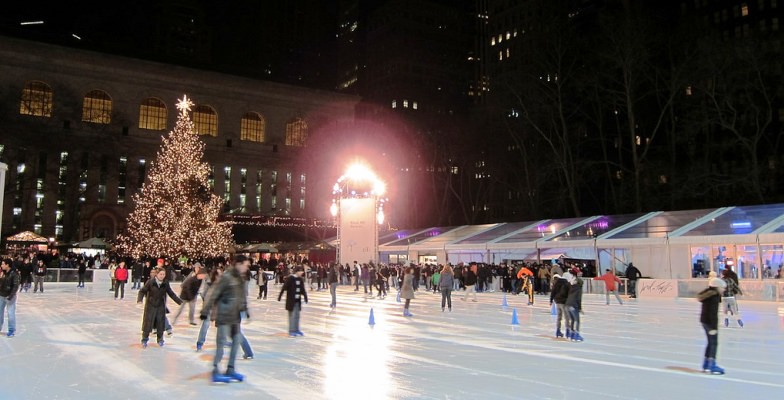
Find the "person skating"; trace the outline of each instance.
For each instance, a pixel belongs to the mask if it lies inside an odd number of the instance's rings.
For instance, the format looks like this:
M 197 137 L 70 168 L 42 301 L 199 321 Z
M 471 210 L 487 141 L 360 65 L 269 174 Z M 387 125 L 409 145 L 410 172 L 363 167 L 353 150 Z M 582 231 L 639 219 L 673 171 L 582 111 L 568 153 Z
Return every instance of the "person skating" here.
M 223 269 L 215 267 L 211 271 L 208 278 L 204 281 L 200 290 L 202 299 L 205 300 L 210 296 L 212 287 L 218 282 L 223 273 Z M 196 345 L 196 351 L 198 352 L 202 351 L 206 339 L 206 335 L 210 325 L 210 321 L 215 321 L 216 313 L 214 305 L 210 314 L 210 318 L 202 320 L 200 329 Z
M 78 263 L 78 283 L 77 287 L 80 288 L 84 288 L 85 282 L 85 276 L 87 267 L 86 263 L 82 260 L 81 259 Z
M 605 282 L 606 305 L 610 305 L 610 293 L 614 294 L 615 297 L 621 306 L 623 303 L 617 291 L 617 287 L 616 285 L 621 283 L 620 279 L 609 269 L 606 269 L 605 274 L 599 277 L 592 278 L 593 280 L 597 280 Z
M 441 304 L 442 312 L 444 311 L 446 305 L 447 305 L 450 313 L 452 309 L 451 293 L 453 288 L 454 282 L 454 273 L 451 266 L 448 264 L 445 265 L 440 273 L 438 282 L 436 282 L 436 286 L 440 289 L 442 296 Z
M 109 273 L 111 281 L 111 286 L 109 290 L 109 291 L 113 291 L 115 290 L 116 280 L 116 272 L 117 266 L 113 259 L 109 266 Z
M 517 273 L 517 277 L 521 282 L 516 295 L 519 295 L 519 292 L 525 290 L 528 296 L 528 304 L 529 306 L 534 304 L 534 294 L 532 282 L 534 274 L 527 266 L 523 265 Z
M 3 259 L 0 263 L 0 331 L 3 328 L 6 311 L 8 316 L 8 330 L 6 335 L 9 339 L 15 336 L 16 324 L 16 318 L 15 314 L 17 294 L 21 285 L 21 280 L 19 272 L 12 268 L 13 261 L 9 259 Z
M 414 291 L 414 282 L 415 278 L 414 273 L 414 267 L 407 268 L 401 285 L 400 296 L 401 299 L 405 299 L 404 309 L 403 312 L 403 316 L 408 317 L 413 317 L 409 310 L 411 300 L 415 298 Z
M 131 269 L 131 275 L 133 282 L 132 290 L 136 290 L 141 288 L 141 283 L 143 271 L 143 265 L 139 261 L 135 261 Z
M 215 305 L 216 311 L 216 324 L 217 328 L 216 345 L 216 352 L 213 362 L 212 381 L 218 383 L 227 383 L 231 381 L 244 381 L 244 376 L 235 371 L 235 361 L 240 345 L 245 339 L 241 332 L 242 313 L 249 317 L 247 303 L 247 285 L 243 276 L 248 272 L 249 260 L 244 256 L 240 255 L 235 258 L 234 267 L 228 267 L 218 282 L 214 284 L 206 301 L 200 313 L 200 319 L 205 321 Z M 222 360 L 227 336 L 231 338 L 231 346 L 225 374 L 220 374 L 219 365 Z
M 182 300 L 174 293 L 166 279 L 166 271 L 161 268 L 155 270 L 155 276 L 149 280 L 138 293 L 137 302 L 141 304 L 146 296 L 144 310 L 142 328 L 142 346 L 146 349 L 149 339 L 150 332 L 155 329 L 159 346 L 164 346 L 163 333 L 166 329 L 165 315 L 166 311 L 165 299 L 167 295 L 175 301 L 178 305 L 182 304 Z
M 625 275 L 628 281 L 629 286 L 630 298 L 636 298 L 636 284 L 638 279 L 642 277 L 640 270 L 636 267 L 635 267 L 633 263 L 629 263 L 628 267 L 627 267 Z
M 20 284 L 19 291 L 23 291 L 28 292 L 32 285 L 32 279 L 34 267 L 31 257 L 27 257 L 22 260 L 17 269 L 20 275 Z
M 263 267 L 260 266 L 257 272 L 256 277 L 256 283 L 258 287 L 259 291 L 258 293 L 257 300 L 261 299 L 266 300 L 268 291 L 268 284 L 269 280 Z
M 129 272 L 126 266 L 125 261 L 121 261 L 115 271 L 115 278 L 114 297 L 115 301 L 118 297 L 118 292 L 120 295 L 120 300 L 124 299 L 124 289 L 127 282 L 129 276 Z
M 583 281 L 579 277 L 580 271 L 575 268 L 572 272 L 569 284 L 567 298 L 565 303 L 568 313 L 566 336 L 570 340 L 582 342 L 583 338 L 580 334 L 580 315 L 582 312 L 582 293 Z
M 37 264 L 34 268 L 33 272 L 34 288 L 34 293 L 38 293 L 39 287 L 42 294 L 44 291 L 44 285 L 43 285 L 46 275 L 47 268 L 43 260 L 38 260 Z
M 382 273 L 380 269 L 376 269 L 375 276 L 375 282 L 379 299 L 385 298 L 387 294 L 386 289 L 386 279 Z
M 724 326 L 729 327 L 729 316 L 733 316 L 736 320 L 739 326 L 743 327 L 744 325 L 739 312 L 736 296 L 743 294 L 736 276 L 732 270 L 728 267 L 722 271 L 722 278 L 726 284 L 726 287 L 723 293 L 724 311 L 725 316 L 724 321 Z
M 204 274 L 201 268 L 201 264 L 197 262 L 194 265 L 193 271 L 188 275 L 181 285 L 181 290 L 180 297 L 183 302 L 180 306 L 172 321 L 172 325 L 176 325 L 177 320 L 187 306 L 188 308 L 188 316 L 189 324 L 193 326 L 198 325 L 195 321 L 195 313 L 196 303 L 198 299 L 198 293 L 204 278 Z
M 562 278 L 557 272 L 552 278 L 554 281 L 550 295 L 550 305 L 555 304 L 557 312 L 556 327 L 556 332 L 555 334 L 556 338 L 565 337 L 561 329 L 561 322 L 567 320 L 568 310 L 566 306 L 570 286 L 566 278 Z M 564 323 L 565 327 L 568 327 L 567 322 Z
M 716 358 L 718 347 L 718 313 L 721 300 L 722 291 L 726 288 L 726 283 L 722 280 L 716 277 L 715 271 L 710 273 L 709 286 L 698 294 L 697 298 L 701 303 L 701 308 L 700 321 L 707 337 L 707 344 L 705 349 L 702 370 L 709 373 L 722 375 L 726 372 L 716 364 Z
M 338 277 L 339 273 L 338 269 L 338 265 L 331 265 L 328 272 L 328 279 L 329 287 L 331 298 L 330 308 L 335 310 L 336 306 L 336 291 L 338 283 Z
M 287 295 L 286 299 L 285 308 L 288 312 L 289 322 L 288 328 L 290 337 L 304 336 L 300 328 L 299 324 L 302 301 L 307 304 L 308 298 L 303 277 L 305 269 L 301 266 L 297 266 L 289 277 L 284 282 L 278 297 L 278 301 L 281 301 L 284 291 Z
M 477 278 L 477 265 L 472 263 L 462 276 L 464 277 L 465 293 L 461 300 L 466 301 L 469 295 L 469 294 L 473 295 L 473 302 L 477 302 L 476 290 Z
M 431 279 L 430 277 L 431 282 L 432 290 L 434 294 L 438 292 L 439 288 L 440 273 L 440 269 L 436 269 L 437 270 L 434 270 Z

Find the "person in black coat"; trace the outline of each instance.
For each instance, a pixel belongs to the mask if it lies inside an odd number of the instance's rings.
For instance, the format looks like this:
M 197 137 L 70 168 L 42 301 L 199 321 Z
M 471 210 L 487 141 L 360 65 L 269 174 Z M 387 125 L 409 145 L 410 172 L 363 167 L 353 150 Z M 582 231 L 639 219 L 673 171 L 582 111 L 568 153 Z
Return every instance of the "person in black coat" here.
M 636 298 L 636 281 L 642 277 L 641 273 L 638 268 L 633 265 L 634 264 L 630 262 L 626 270 L 625 275 L 628 280 L 630 296 L 632 298 Z
M 554 282 L 550 296 L 550 305 L 555 304 L 557 309 L 556 330 L 556 337 L 562 337 L 564 336 L 561 330 L 561 321 L 567 318 L 568 308 L 567 310 L 566 303 L 568 297 L 570 286 L 569 282 L 558 274 L 557 273 L 553 276 Z
M 85 280 L 85 276 L 87 267 L 86 263 L 82 260 L 78 261 L 78 286 L 76 287 L 84 287 Z
M 289 337 L 304 336 L 299 327 L 299 322 L 302 300 L 307 304 L 308 300 L 304 279 L 302 277 L 305 269 L 301 266 L 296 266 L 293 274 L 286 278 L 278 298 L 280 302 L 284 291 L 287 295 L 285 307 L 289 315 Z
M 144 311 L 142 327 L 142 338 L 141 343 L 146 349 L 150 333 L 154 328 L 157 332 L 157 341 L 160 347 L 164 345 L 163 334 L 165 327 L 165 319 L 166 309 L 165 300 L 167 295 L 178 304 L 182 304 L 182 300 L 174 293 L 166 279 L 166 270 L 157 268 L 155 277 L 149 280 L 140 290 L 136 302 L 141 303 L 147 297 L 144 307 Z
M 142 278 L 144 267 L 142 263 L 138 261 L 134 262 L 131 270 L 131 274 L 133 282 L 132 290 L 140 289 L 142 285 Z
M 718 330 L 719 320 L 718 313 L 721 300 L 722 291 L 726 288 L 726 282 L 716 277 L 716 272 L 711 272 L 710 275 L 709 287 L 705 289 L 698 294 L 697 299 L 702 303 L 701 308 L 700 320 L 707 337 L 707 344 L 704 355 L 702 370 L 714 374 L 724 374 L 725 370 L 718 366 L 715 361 L 718 347 Z

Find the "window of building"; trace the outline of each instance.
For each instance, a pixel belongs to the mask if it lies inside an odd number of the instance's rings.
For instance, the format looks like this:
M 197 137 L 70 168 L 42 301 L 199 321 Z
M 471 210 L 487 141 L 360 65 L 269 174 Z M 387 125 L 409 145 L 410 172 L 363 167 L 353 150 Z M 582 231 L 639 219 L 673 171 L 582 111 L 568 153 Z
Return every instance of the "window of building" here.
M 101 124 L 107 124 L 111 122 L 112 101 L 108 94 L 101 90 L 93 90 L 86 94 L 83 99 L 83 108 L 82 121 L 87 122 Z
M 247 168 L 241 168 L 240 171 L 240 207 L 245 209 L 246 205 L 247 183 Z
M 271 208 L 274 212 L 277 208 L 277 179 L 278 175 L 277 171 L 273 170 L 271 173 L 271 181 L 270 185 L 271 201 Z
M 392 100 L 392 104 L 391 105 L 393 109 L 397 108 L 397 102 L 396 100 Z
M 257 170 L 256 183 L 256 210 L 261 212 L 262 206 L 263 178 L 263 170 Z
M 61 152 L 60 154 L 58 174 L 58 188 L 57 205 L 55 213 L 55 236 L 57 239 L 61 239 L 63 234 L 63 230 L 65 210 L 65 203 L 67 192 L 67 178 L 69 154 L 68 152 Z
M 87 184 L 88 179 L 89 157 L 89 153 L 84 152 L 82 156 L 80 165 L 79 176 L 79 202 L 86 202 Z
M 127 177 L 127 157 L 120 157 L 118 172 L 118 193 L 117 204 L 125 204 L 126 193 Z
M 403 100 L 403 107 L 405 108 L 409 108 L 409 101 L 407 100 Z
M 147 98 L 140 104 L 139 117 L 139 129 L 158 130 L 165 130 L 167 126 L 167 108 L 164 102 L 156 98 Z
M 778 31 L 779 29 L 779 19 L 777 18 L 772 18 L 771 21 L 771 29 L 774 31 Z
M 241 118 L 241 140 L 257 142 L 264 142 L 265 138 L 265 120 L 260 114 L 253 112 L 248 112 Z
M 415 101 L 413 101 L 412 104 L 412 108 L 416 110 L 417 108 L 418 110 L 418 103 Z
M 746 3 L 742 3 L 741 6 L 741 16 L 745 17 L 749 15 L 749 8 L 747 4 Z
M 229 166 L 224 166 L 224 195 L 223 193 L 224 200 L 224 211 L 229 211 L 231 206 L 231 184 L 232 168 Z
M 304 147 L 306 143 L 307 137 L 307 131 L 308 127 L 306 122 L 300 118 L 298 118 L 291 121 L 286 124 L 285 143 L 287 146 L 291 146 Z
M 47 154 L 44 152 L 39 153 L 37 177 L 36 182 L 35 201 L 34 224 L 36 234 L 41 234 L 41 229 L 43 220 L 44 198 L 45 197 L 44 193 L 45 181 L 47 169 Z
M 52 115 L 53 92 L 50 86 L 43 82 L 37 81 L 31 81 L 26 83 L 22 91 L 20 103 L 20 114 L 36 116 L 51 117 Z
M 770 3 L 770 7 L 774 9 L 777 8 L 777 0 L 771 0 Z
M 693 93 L 692 86 L 687 86 L 685 92 L 685 93 L 687 96 L 691 96 Z
M 218 126 L 218 117 L 216 111 L 211 107 L 207 105 L 198 105 L 193 112 L 193 121 L 197 134 L 202 135 L 217 136 Z
M 100 169 L 98 191 L 98 202 L 102 203 L 106 201 L 107 190 L 108 172 L 108 156 L 102 156 L 101 160 Z

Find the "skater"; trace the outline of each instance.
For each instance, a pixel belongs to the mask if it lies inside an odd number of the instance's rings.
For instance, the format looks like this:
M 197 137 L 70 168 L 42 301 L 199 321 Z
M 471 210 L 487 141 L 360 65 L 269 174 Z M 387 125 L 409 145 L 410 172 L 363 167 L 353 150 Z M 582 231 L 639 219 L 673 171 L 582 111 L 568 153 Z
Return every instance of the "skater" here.
M 136 261 L 133 265 L 131 269 L 131 274 L 133 282 L 132 290 L 136 290 L 141 288 L 141 282 L 143 271 L 143 266 L 140 262 Z
M 16 318 L 15 314 L 17 294 L 19 290 L 21 280 L 19 272 L 11 267 L 13 262 L 11 259 L 3 259 L 0 263 L 0 330 L 2 330 L 5 315 L 7 309 L 8 319 L 8 330 L 6 335 L 9 339 L 15 336 L 16 324 Z
M 528 305 L 530 306 L 534 304 L 534 295 L 532 282 L 534 274 L 528 267 L 524 265 L 520 269 L 517 274 L 517 278 L 521 281 L 521 283 L 516 294 L 519 295 L 520 291 L 526 291 L 528 298 Z
M 39 288 L 42 294 L 44 291 L 44 285 L 43 285 L 46 275 L 47 271 L 47 267 L 45 266 L 44 261 L 41 259 L 37 261 L 37 265 L 34 270 L 34 293 L 38 292 Z
M 166 310 L 165 299 L 167 295 L 175 301 L 179 306 L 183 301 L 174 293 L 166 279 L 166 271 L 161 268 L 155 270 L 155 276 L 149 280 L 138 293 L 137 302 L 141 304 L 145 297 L 147 298 L 144 307 L 144 311 L 142 327 L 142 345 L 145 349 L 148 343 L 150 332 L 155 329 L 159 346 L 164 347 L 163 333 L 166 328 Z
M 78 287 L 84 288 L 85 281 L 84 277 L 86 272 L 87 266 L 84 260 L 79 260 L 78 263 L 78 283 L 77 287 L 80 288 Z
M 557 311 L 556 333 L 555 334 L 556 338 L 563 337 L 564 335 L 561 329 L 561 321 L 566 319 L 568 311 L 566 305 L 570 286 L 567 280 L 563 278 L 557 273 L 552 276 L 554 281 L 550 295 L 550 302 L 551 306 L 555 304 Z M 565 322 L 566 327 L 568 327 L 568 322 Z
M 31 288 L 32 284 L 33 265 L 31 258 L 28 257 L 23 260 L 21 258 L 17 259 L 21 262 L 17 269 L 20 275 L 20 286 L 19 291 L 23 290 L 26 292 Z
M 744 325 L 739 312 L 736 296 L 743 294 L 738 282 L 737 277 L 731 269 L 728 267 L 722 271 L 722 278 L 726 284 L 726 288 L 723 293 L 724 311 L 725 315 L 724 322 L 724 327 L 729 327 L 729 315 L 733 316 L 736 320 L 741 329 Z
M 212 287 L 218 282 L 223 273 L 223 269 L 217 267 L 212 269 L 207 280 L 202 284 L 201 291 L 201 296 L 204 301 L 210 296 Z M 210 313 L 210 318 L 202 320 L 200 329 L 196 345 L 196 351 L 200 353 L 206 340 L 206 335 L 211 321 L 215 321 L 215 308 L 214 306 Z
M 454 283 L 454 273 L 451 266 L 448 264 L 444 266 L 439 275 L 439 279 L 435 285 L 440 289 L 442 296 L 441 305 L 442 311 L 443 313 L 446 305 L 448 305 L 449 312 L 451 312 L 452 308 L 451 294 Z
M 440 273 L 440 269 L 436 269 L 433 273 L 431 280 L 432 288 L 432 290 L 434 294 L 438 292 L 439 288 Z M 441 266 L 441 269 L 443 269 L 443 266 Z
M 621 306 L 623 302 L 618 294 L 616 285 L 621 283 L 620 279 L 609 269 L 606 269 L 605 274 L 599 277 L 592 278 L 595 280 L 604 281 L 605 285 L 606 293 L 606 305 L 610 305 L 610 293 L 614 294 L 615 297 Z
M 115 271 L 115 280 L 114 295 L 114 299 L 117 300 L 118 296 L 118 291 L 120 294 L 120 300 L 124 299 L 124 291 L 125 285 L 128 279 L 128 270 L 125 265 L 125 261 L 121 261 Z
M 569 283 L 567 299 L 565 303 L 568 313 L 566 333 L 566 337 L 573 341 L 583 342 L 583 338 L 580 334 L 580 315 L 582 312 L 582 293 L 583 281 L 578 277 L 581 273 L 578 269 L 574 268 L 572 271 L 572 276 Z
M 198 299 L 198 293 L 204 278 L 204 274 L 201 268 L 201 263 L 196 262 L 193 267 L 193 272 L 187 276 L 181 285 L 181 290 L 180 297 L 183 302 L 180 306 L 172 321 L 172 325 L 176 325 L 177 320 L 187 306 L 189 311 L 188 316 L 189 324 L 196 327 L 195 314 L 196 303 Z
M 256 282 L 259 289 L 257 300 L 261 299 L 266 300 L 268 291 L 268 278 L 263 268 L 259 266 L 256 276 Z
M 117 266 L 114 261 L 115 260 L 112 260 L 109 266 L 109 273 L 111 280 L 111 286 L 109 290 L 109 291 L 113 291 L 115 290 L 116 282 L 116 272 Z
M 386 279 L 382 273 L 380 269 L 377 269 L 375 273 L 375 281 L 377 289 L 379 299 L 383 299 L 387 296 L 386 287 Z
M 462 299 L 464 301 L 466 301 L 470 293 L 473 295 L 473 302 L 477 302 L 476 292 L 475 289 L 477 282 L 477 265 L 472 263 L 464 274 L 465 293 Z
M 636 267 L 635 267 L 633 263 L 629 263 L 628 267 L 627 267 L 625 275 L 628 281 L 629 286 L 628 289 L 630 293 L 630 298 L 636 298 L 636 283 L 638 279 L 642 277 L 640 270 Z
M 278 296 L 278 301 L 280 301 L 285 291 L 287 296 L 285 307 L 288 312 L 289 320 L 289 337 L 305 336 L 299 326 L 300 313 L 302 305 L 302 301 L 307 304 L 308 301 L 307 292 L 305 288 L 305 283 L 302 277 L 305 269 L 301 266 L 297 266 L 291 275 L 286 279 Z
M 403 316 L 408 317 L 413 317 L 409 310 L 411 300 L 415 298 L 414 293 L 414 267 L 410 267 L 406 270 L 401 287 L 400 294 L 400 299 L 405 299 L 405 303 L 404 307 Z
M 707 341 L 702 368 L 702 371 L 722 375 L 726 372 L 716 364 L 716 357 L 718 346 L 718 317 L 719 305 L 721 301 L 721 293 L 726 287 L 726 283 L 722 280 L 716 277 L 715 271 L 710 273 L 709 287 L 700 292 L 697 297 L 702 304 L 701 307 L 700 321 L 706 334 Z
M 231 381 L 243 381 L 245 377 L 235 371 L 235 361 L 240 345 L 246 340 L 241 332 L 242 313 L 249 317 L 247 303 L 247 284 L 243 277 L 249 270 L 249 260 L 244 256 L 240 255 L 235 258 L 233 267 L 228 267 L 222 277 L 213 286 L 209 295 L 200 313 L 200 319 L 205 321 L 215 305 L 217 333 L 216 340 L 216 352 L 213 362 L 212 381 L 216 383 L 227 383 Z M 220 374 L 219 365 L 222 360 L 227 336 L 231 338 L 231 348 L 225 374 Z
M 338 269 L 338 265 L 331 265 L 328 272 L 328 280 L 330 293 L 331 297 L 331 301 L 330 308 L 335 310 L 336 306 L 336 291 L 338 283 L 338 277 L 339 273 Z

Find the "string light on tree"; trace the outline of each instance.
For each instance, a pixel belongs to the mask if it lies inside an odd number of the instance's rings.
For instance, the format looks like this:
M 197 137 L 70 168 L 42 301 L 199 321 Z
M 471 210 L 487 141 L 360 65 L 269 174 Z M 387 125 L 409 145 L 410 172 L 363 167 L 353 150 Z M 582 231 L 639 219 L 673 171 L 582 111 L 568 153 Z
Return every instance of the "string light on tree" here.
M 135 206 L 128 219 L 126 232 L 118 236 L 118 249 L 122 254 L 134 257 L 175 257 L 186 256 L 192 258 L 212 257 L 219 256 L 230 250 L 234 244 L 230 222 L 219 222 L 222 200 L 211 192 L 208 180 L 210 166 L 202 160 L 205 146 L 195 131 L 189 113 L 194 104 L 186 95 L 177 102 L 178 118 L 174 129 L 165 137 L 141 189 L 134 197 Z

